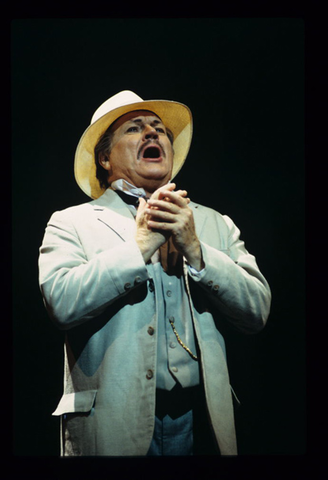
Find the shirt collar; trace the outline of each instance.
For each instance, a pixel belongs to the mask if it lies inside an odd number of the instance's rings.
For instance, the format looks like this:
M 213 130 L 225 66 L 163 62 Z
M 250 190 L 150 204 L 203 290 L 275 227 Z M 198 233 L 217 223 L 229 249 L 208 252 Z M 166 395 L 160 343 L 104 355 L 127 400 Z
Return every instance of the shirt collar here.
M 114 190 L 119 190 L 129 195 L 137 197 L 141 197 L 146 198 L 146 193 L 144 189 L 136 187 L 124 179 L 118 179 L 111 183 L 111 188 Z

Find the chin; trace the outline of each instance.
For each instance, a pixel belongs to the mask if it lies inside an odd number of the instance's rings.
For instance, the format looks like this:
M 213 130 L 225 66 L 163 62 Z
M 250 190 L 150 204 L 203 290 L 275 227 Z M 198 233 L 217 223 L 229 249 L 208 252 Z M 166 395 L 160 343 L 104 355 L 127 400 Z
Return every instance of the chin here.
M 141 174 L 139 174 L 139 178 L 142 178 L 148 181 L 161 181 L 165 182 L 167 180 L 168 182 L 171 177 L 171 172 L 169 172 L 165 171 L 165 172 L 153 169 L 155 170 L 151 171 L 148 171 Z

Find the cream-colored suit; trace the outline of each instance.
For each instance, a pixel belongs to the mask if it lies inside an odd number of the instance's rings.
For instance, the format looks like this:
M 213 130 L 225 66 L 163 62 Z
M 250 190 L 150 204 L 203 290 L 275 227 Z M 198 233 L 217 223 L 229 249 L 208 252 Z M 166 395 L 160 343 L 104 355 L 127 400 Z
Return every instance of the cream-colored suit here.
M 54 414 L 61 416 L 62 436 L 61 455 L 146 455 L 153 435 L 155 404 L 157 339 L 150 327 L 157 331 L 156 293 L 141 254 L 134 239 L 136 225 L 130 210 L 115 192 L 109 188 L 99 199 L 55 213 L 49 221 L 40 251 L 40 285 L 48 312 L 59 328 L 66 330 L 65 353 L 64 394 Z M 269 313 L 271 297 L 269 286 L 258 268 L 254 257 L 248 253 L 239 237 L 240 232 L 230 219 L 206 207 L 191 202 L 198 236 L 201 242 L 205 268 L 205 275 L 199 280 L 192 278 L 185 267 L 185 279 L 193 314 L 194 325 L 200 352 L 200 358 L 208 409 L 217 441 L 222 455 L 233 455 L 237 454 L 232 401 L 223 337 L 218 329 L 218 320 L 228 321 L 238 329 L 248 333 L 257 332 L 263 328 Z

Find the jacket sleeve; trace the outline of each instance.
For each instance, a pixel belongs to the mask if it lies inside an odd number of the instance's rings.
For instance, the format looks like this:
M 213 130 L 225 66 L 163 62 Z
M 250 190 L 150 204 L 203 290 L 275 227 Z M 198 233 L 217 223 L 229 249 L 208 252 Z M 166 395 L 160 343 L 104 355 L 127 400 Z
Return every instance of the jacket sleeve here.
M 224 315 L 235 328 L 245 333 L 255 333 L 261 330 L 265 325 L 270 312 L 271 298 L 271 292 L 268 283 L 260 271 L 258 267 L 254 256 L 248 253 L 243 242 L 240 238 L 240 231 L 228 216 L 219 216 L 224 220 L 226 229 L 223 249 L 218 249 L 212 240 L 208 242 L 200 240 L 205 267 L 201 275 L 193 278 L 207 294 L 215 308 Z M 215 237 L 213 230 L 211 238 Z
M 149 279 L 148 273 L 140 251 L 135 241 L 121 242 L 113 247 L 99 253 L 91 259 L 87 259 L 78 235 L 67 211 L 54 213 L 48 223 L 40 250 L 39 261 L 39 283 L 47 311 L 59 328 L 68 329 L 73 327 L 97 316 L 109 305 L 117 299 L 128 293 L 134 288 Z

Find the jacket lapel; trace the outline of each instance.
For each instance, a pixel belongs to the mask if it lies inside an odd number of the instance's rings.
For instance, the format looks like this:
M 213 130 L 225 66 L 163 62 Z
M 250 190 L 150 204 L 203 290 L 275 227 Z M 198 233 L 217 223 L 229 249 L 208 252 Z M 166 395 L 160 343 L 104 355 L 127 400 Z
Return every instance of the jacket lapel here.
M 107 189 L 103 195 L 97 199 L 91 202 L 94 212 L 98 219 L 100 221 L 105 224 L 119 236 L 123 241 L 127 241 L 134 237 L 135 231 L 136 229 L 135 220 L 132 213 L 129 208 L 119 196 L 111 189 Z

